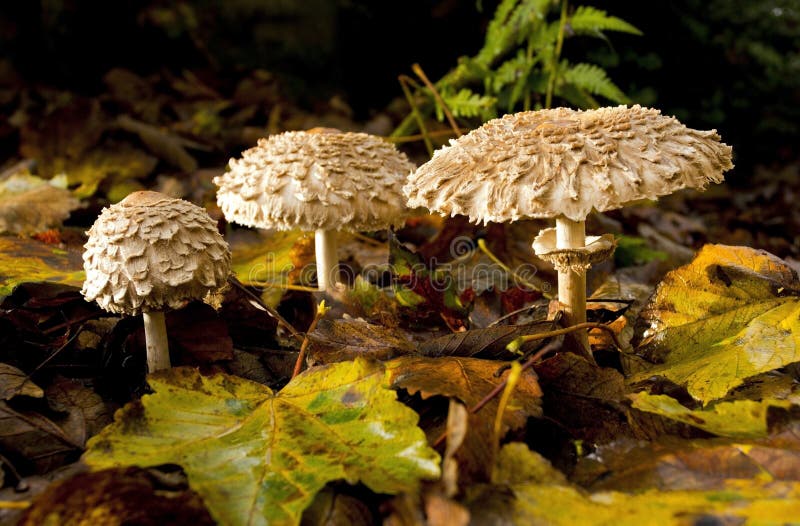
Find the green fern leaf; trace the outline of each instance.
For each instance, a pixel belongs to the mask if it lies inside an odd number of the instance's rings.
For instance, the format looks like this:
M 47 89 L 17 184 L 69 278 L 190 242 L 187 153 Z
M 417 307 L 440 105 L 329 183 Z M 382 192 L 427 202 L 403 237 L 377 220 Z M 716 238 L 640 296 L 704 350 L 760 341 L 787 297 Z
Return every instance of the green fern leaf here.
M 485 120 L 494 116 L 497 101 L 496 97 L 477 94 L 466 88 L 464 88 L 456 92 L 442 92 L 441 95 L 443 100 L 451 112 L 455 117 L 462 117 L 467 118 L 480 117 Z M 443 117 L 442 108 L 437 105 L 437 116 L 441 121 Z
M 598 95 L 617 103 L 628 103 L 629 99 L 608 77 L 604 69 L 596 65 L 585 63 L 570 65 L 563 62 L 560 68 L 562 81 L 588 93 L 594 95 Z
M 617 17 L 609 16 L 605 11 L 589 6 L 579 6 L 570 18 L 569 23 L 572 30 L 575 34 L 600 36 L 603 31 L 615 31 L 628 33 L 638 35 L 643 35 L 639 29 L 627 22 Z
M 495 14 L 487 29 L 485 44 L 475 57 L 476 61 L 486 66 L 490 66 L 493 62 L 526 39 L 533 30 L 543 23 L 549 8 L 550 0 L 503 0 L 496 10 Z

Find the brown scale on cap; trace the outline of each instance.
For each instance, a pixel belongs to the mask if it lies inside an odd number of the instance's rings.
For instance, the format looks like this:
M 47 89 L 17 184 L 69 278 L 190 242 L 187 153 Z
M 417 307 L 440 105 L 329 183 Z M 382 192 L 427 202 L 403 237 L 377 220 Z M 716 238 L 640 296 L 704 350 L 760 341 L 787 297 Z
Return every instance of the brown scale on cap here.
M 704 189 L 709 182 L 722 182 L 722 172 L 732 167 L 730 146 L 723 144 L 715 130 L 703 131 L 688 128 L 672 117 L 664 116 L 657 110 L 623 106 L 581 111 L 563 108 L 517 113 L 492 120 L 437 151 L 432 159 L 417 170 L 404 187 L 410 208 L 421 206 L 444 215 L 464 214 L 474 222 L 503 222 L 521 219 L 564 216 L 574 221 L 583 221 L 593 208 L 599 211 L 612 210 L 641 199 L 654 199 L 682 188 Z
M 415 167 L 394 145 L 376 136 L 363 133 L 343 132 L 328 128 L 317 128 L 307 131 L 291 131 L 260 139 L 255 147 L 245 151 L 240 159 L 231 159 L 229 172 L 213 179 L 218 187 L 217 201 L 228 221 L 258 228 L 321 230 L 354 230 L 373 231 L 403 224 L 407 215 L 402 188 L 407 176 Z
M 133 193 L 120 202 L 104 209 L 89 231 L 83 259 L 86 276 L 82 293 L 88 301 L 95 301 L 105 310 L 117 313 L 134 314 L 180 308 L 187 301 L 201 298 L 224 285 L 229 274 L 230 254 L 227 244 L 217 230 L 216 224 L 202 208 L 184 200 L 171 198 L 158 192 L 143 191 Z

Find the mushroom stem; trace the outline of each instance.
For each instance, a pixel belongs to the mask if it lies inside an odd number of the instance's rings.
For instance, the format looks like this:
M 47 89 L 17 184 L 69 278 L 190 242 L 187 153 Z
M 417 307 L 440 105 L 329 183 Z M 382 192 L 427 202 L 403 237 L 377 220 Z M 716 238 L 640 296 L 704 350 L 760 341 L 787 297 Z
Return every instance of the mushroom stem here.
M 326 230 L 318 229 L 315 233 L 315 246 L 318 288 L 323 291 L 331 286 L 339 283 L 337 239 L 337 232 L 334 230 Z
M 586 274 L 584 269 L 568 269 L 558 271 L 558 298 L 563 307 L 567 325 L 571 326 L 586 322 Z M 585 246 L 585 221 L 572 221 L 562 215 L 556 219 L 556 249 L 568 249 L 581 248 Z M 584 331 L 578 331 L 574 336 L 585 352 L 585 356 L 591 358 L 591 353 L 588 341 L 588 333 Z
M 150 373 L 163 369 L 170 369 L 170 361 L 165 319 L 164 313 L 160 311 L 143 312 L 147 357 L 147 366 Z

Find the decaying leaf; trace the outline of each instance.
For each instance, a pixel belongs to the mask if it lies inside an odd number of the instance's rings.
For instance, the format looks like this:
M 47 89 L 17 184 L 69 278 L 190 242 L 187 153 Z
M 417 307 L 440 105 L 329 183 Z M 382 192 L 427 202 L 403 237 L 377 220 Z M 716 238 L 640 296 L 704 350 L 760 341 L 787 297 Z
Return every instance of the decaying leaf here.
M 722 438 L 685 440 L 672 436 L 663 436 L 652 442 L 630 440 L 625 438 L 595 447 L 594 452 L 580 459 L 571 475 L 571 481 L 593 491 L 610 490 L 628 492 L 639 492 L 654 488 L 662 490 L 723 490 L 729 479 L 800 482 L 800 444 L 797 433 L 798 429 L 795 425 L 768 438 L 753 440 L 726 439 Z
M 316 363 L 322 364 L 355 359 L 357 357 L 385 360 L 415 352 L 416 346 L 398 332 L 380 325 L 371 324 L 361 320 L 351 319 L 338 319 L 332 320 L 322 319 L 309 337 L 311 344 L 309 348 L 309 357 Z
M 628 396 L 633 402 L 633 408 L 659 415 L 688 424 L 719 436 L 734 438 L 756 438 L 766 436 L 768 431 L 767 424 L 767 412 L 770 407 L 788 408 L 792 405 L 790 401 L 771 399 L 758 401 L 748 400 L 739 400 L 728 402 L 718 402 L 698 410 L 692 410 L 682 405 L 672 397 L 665 395 L 651 395 L 645 392 L 640 392 Z
M 67 378 L 57 377 L 47 388 L 45 392 L 48 405 L 55 411 L 66 413 L 66 417 L 60 420 L 60 427 L 71 440 L 77 444 L 85 445 L 87 439 L 94 435 L 112 421 L 112 410 L 101 397 L 93 390 Z
M 232 254 L 231 269 L 244 285 L 264 286 L 264 293 L 262 297 L 265 302 L 273 306 L 277 305 L 284 291 L 285 285 L 290 284 L 289 274 L 297 269 L 292 257 L 294 245 L 303 237 L 303 233 L 299 231 L 277 232 L 265 233 L 245 231 L 236 231 L 229 239 Z
M 147 176 L 155 167 L 157 163 L 156 159 L 140 150 L 126 145 L 109 145 L 91 151 L 86 155 L 75 161 L 66 161 L 61 169 L 67 176 L 69 187 L 73 189 L 73 194 L 79 198 L 91 197 L 97 190 L 98 186 L 108 177 L 113 177 L 115 181 L 119 182 Z
M 394 493 L 415 488 L 420 479 L 439 477 L 438 454 L 427 446 L 423 433 L 416 426 L 417 414 L 397 401 L 395 392 L 384 388 L 384 369 L 379 364 L 358 360 L 307 370 L 276 394 L 264 386 L 229 375 L 203 376 L 189 368 L 175 368 L 149 376 L 149 383 L 156 392 L 124 407 L 116 416 L 116 422 L 91 440 L 83 460 L 95 469 L 112 466 L 178 464 L 187 472 L 191 487 L 201 495 L 213 517 L 223 524 L 296 524 L 314 496 L 328 481 L 344 479 L 354 483 L 359 480 L 378 493 Z
M 745 247 L 706 245 L 690 264 L 669 273 L 658 287 L 649 305 L 642 310 L 641 318 L 649 325 L 637 353 L 656 365 L 632 377 L 630 381 L 637 382 L 658 374 L 686 387 L 691 395 L 704 403 L 724 397 L 733 388 L 742 384 L 747 378 L 800 361 L 800 283 L 795 272 L 778 258 L 766 252 Z
M 509 475 L 499 478 L 508 482 L 515 497 L 505 509 L 504 518 L 514 524 L 583 525 L 615 525 L 670 524 L 728 523 L 785 524 L 795 522 L 800 505 L 800 483 L 787 481 L 772 481 L 756 478 L 726 480 L 719 489 L 703 490 L 678 490 L 666 491 L 651 489 L 633 494 L 611 491 L 589 493 L 568 484 L 553 469 L 545 459 L 523 446 L 513 446 L 514 450 L 506 451 L 512 445 L 507 445 L 500 457 Z M 470 508 L 492 505 L 481 499 L 474 499 Z M 510 469 L 520 465 L 526 465 L 528 470 Z M 485 493 L 490 500 L 498 498 L 491 493 Z
M 73 526 L 84 524 L 109 525 L 135 524 L 145 526 L 164 524 L 190 524 L 194 526 L 211 526 L 215 525 L 197 494 L 182 488 L 162 488 L 156 477 L 144 470 L 132 467 L 104 470 L 92 473 L 83 473 L 51 485 L 46 491 L 37 497 L 18 523 L 21 526 L 37 526 L 45 524 L 54 524 Z
M 32 381 L 28 377 L 24 372 L 8 364 L 0 363 L 0 400 L 9 400 L 18 395 L 40 398 L 44 397 L 44 391 Z
M 66 188 L 66 182 L 63 177 L 58 177 L 48 181 L 32 175 L 24 174 L 16 174 L 0 182 L 0 233 L 7 232 L 26 235 L 44 231 L 50 228 L 60 226 L 63 221 L 68 218 L 71 212 L 79 207 L 80 203 Z
M 444 396 L 457 399 L 471 409 L 508 376 L 508 369 L 502 375 L 496 376 L 503 364 L 498 361 L 450 357 L 432 358 L 407 356 L 392 360 L 386 364 L 389 383 L 394 388 L 407 390 L 412 394 L 419 393 L 425 399 L 434 396 Z M 453 456 L 460 463 L 460 483 L 488 480 L 492 471 L 495 439 L 493 427 L 498 408 L 498 398 L 494 397 L 477 413 L 470 415 L 467 434 L 464 443 Z M 503 414 L 503 427 L 501 435 L 512 429 L 517 429 L 525 425 L 528 417 L 536 417 L 541 415 L 540 401 L 542 393 L 534 373 L 528 370 L 521 377 Z
M 121 115 L 116 122 L 117 126 L 126 131 L 136 134 L 150 151 L 160 158 L 187 173 L 193 173 L 198 167 L 197 161 L 186 150 L 187 141 L 165 129 L 160 128 L 147 123 L 136 120 L 126 115 Z
M 81 253 L 62 250 L 53 246 L 31 239 L 0 236 L 0 297 L 10 294 L 13 288 L 20 283 L 46 281 L 60 283 L 78 287 L 82 286 L 84 279 L 83 265 Z

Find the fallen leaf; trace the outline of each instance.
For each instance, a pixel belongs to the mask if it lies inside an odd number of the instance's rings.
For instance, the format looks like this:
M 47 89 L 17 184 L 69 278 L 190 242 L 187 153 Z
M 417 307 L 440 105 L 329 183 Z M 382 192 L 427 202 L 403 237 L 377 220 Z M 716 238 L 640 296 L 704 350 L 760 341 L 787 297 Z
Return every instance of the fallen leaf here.
M 537 364 L 535 368 L 544 392 L 544 411 L 547 417 L 556 421 L 574 437 L 591 442 L 606 442 L 622 436 L 635 436 L 637 431 L 629 425 L 628 411 L 624 403 L 629 392 L 623 377 L 617 370 L 610 368 L 598 368 L 574 353 L 566 353 L 562 352 Z
M 66 161 L 61 169 L 67 176 L 68 184 L 75 196 L 79 198 L 88 198 L 95 194 L 99 185 L 107 178 L 112 177 L 117 184 L 127 180 L 145 177 L 150 174 L 157 164 L 156 159 L 140 150 L 123 143 L 118 145 L 114 144 L 105 146 L 94 150 L 74 161 Z
M 50 419 L 35 411 L 12 408 L 7 402 L 0 401 L 0 449 L 25 460 L 31 464 L 37 472 L 45 472 L 62 465 L 67 456 L 81 449 L 83 444 L 77 442 L 72 438 L 57 424 Z
M 187 473 L 191 487 L 200 494 L 215 520 L 227 524 L 296 524 L 314 496 L 328 481 L 344 479 L 354 483 L 359 480 L 377 493 L 394 493 L 415 488 L 420 479 L 439 477 L 438 454 L 427 446 L 423 433 L 416 427 L 417 415 L 396 400 L 396 393 L 383 387 L 385 370 L 378 364 L 359 360 L 307 370 L 276 394 L 264 386 L 229 375 L 203 376 L 189 368 L 174 368 L 147 377 L 155 393 L 126 406 L 115 415 L 115 423 L 90 440 L 83 460 L 95 469 L 123 465 L 179 464 Z
M 800 483 L 783 481 L 767 481 L 757 478 L 725 480 L 719 489 L 690 491 L 649 489 L 632 494 L 613 491 L 587 493 L 567 483 L 552 467 L 547 460 L 523 446 L 514 446 L 513 451 L 500 453 L 509 475 L 500 478 L 508 481 L 515 498 L 501 513 L 503 518 L 513 524 L 584 525 L 610 525 L 672 524 L 727 523 L 731 521 L 764 524 L 785 524 L 795 522 L 800 506 Z M 482 499 L 473 499 L 470 507 L 493 506 Z M 519 465 L 527 466 L 526 470 L 517 469 Z M 495 498 L 489 493 L 489 501 Z
M 186 173 L 193 173 L 198 167 L 197 161 L 188 152 L 185 147 L 186 141 L 168 130 L 136 120 L 126 115 L 117 117 L 116 125 L 124 130 L 138 135 L 142 142 L 153 154 Z
M 557 327 L 550 321 L 544 321 L 520 325 L 500 325 L 482 329 L 475 329 L 454 333 L 424 341 L 419 345 L 419 353 L 429 357 L 448 356 L 477 357 L 499 359 L 511 359 L 518 355 L 506 350 L 506 346 L 515 339 L 524 335 L 532 335 L 553 330 Z M 542 344 L 541 341 L 531 344 L 524 344 L 520 351 L 524 352 L 527 348 Z
M 386 363 L 388 381 L 393 388 L 406 390 L 412 394 L 419 393 L 424 400 L 435 395 L 455 398 L 471 409 L 508 376 L 508 369 L 501 375 L 496 375 L 502 366 L 502 362 L 469 358 L 446 357 L 434 358 L 405 356 Z M 468 484 L 477 480 L 488 480 L 492 471 L 495 440 L 493 426 L 498 411 L 499 396 L 489 401 L 479 412 L 470 415 L 467 434 L 464 443 L 453 455 L 460 467 L 459 484 Z M 510 399 L 503 416 L 502 436 L 510 430 L 518 429 L 525 425 L 528 418 L 541 416 L 541 391 L 535 374 L 530 370 L 523 373 Z
M 35 398 L 42 398 L 44 395 L 44 391 L 32 381 L 28 377 L 24 372 L 8 364 L 0 363 L 0 399 L 5 400 L 9 400 L 16 396 L 27 396 Z
M 641 318 L 649 326 L 636 353 L 656 365 L 631 377 L 631 382 L 640 382 L 652 376 L 663 376 L 680 385 L 685 386 L 691 395 L 705 404 L 722 397 L 750 377 L 800 361 L 800 284 L 794 271 L 776 257 L 766 252 L 745 247 L 706 245 L 690 264 L 669 273 L 658 287 L 651 301 L 642 311 Z
M 233 342 L 228 331 L 228 326 L 224 319 L 211 307 L 199 301 L 190 303 L 182 309 L 171 311 L 166 314 L 167 332 L 170 342 L 170 349 L 176 351 L 180 358 L 179 363 L 183 365 L 201 365 L 221 361 L 233 359 Z
M 74 526 L 86 524 L 111 525 L 134 524 L 144 526 L 155 526 L 163 524 L 190 524 L 194 526 L 214 526 L 215 522 L 211 518 L 197 494 L 184 489 L 162 488 L 155 477 L 145 470 L 134 468 L 118 468 L 89 473 L 83 473 L 50 485 L 45 492 L 37 497 L 18 523 L 21 526 L 37 526 L 45 524 L 57 524 L 67 526 Z
M 789 481 L 800 482 L 800 446 L 796 426 L 767 438 L 754 440 L 738 440 L 720 438 L 688 440 L 664 435 L 652 442 L 623 439 L 596 446 L 593 452 L 579 460 L 570 477 L 573 482 L 593 491 L 606 490 L 637 492 L 654 488 L 662 490 L 723 490 L 729 479 L 773 481 Z
M 770 407 L 783 408 L 788 408 L 792 406 L 791 402 L 783 400 L 769 399 L 759 401 L 747 400 L 739 400 L 728 402 L 719 402 L 711 404 L 701 409 L 693 410 L 682 405 L 675 399 L 666 395 L 652 395 L 644 392 L 627 395 L 633 402 L 633 408 L 656 414 L 688 424 L 721 437 L 740 438 L 756 438 L 766 436 L 768 432 L 767 423 L 767 413 Z
M 351 360 L 359 357 L 386 360 L 399 356 L 416 352 L 416 347 L 398 331 L 360 320 L 352 319 L 338 319 L 332 320 L 322 319 L 313 332 L 309 334 L 309 357 L 314 363 L 323 364 Z
M 24 174 L 16 174 L 0 182 L 0 233 L 7 232 L 28 235 L 47 230 L 51 228 L 61 226 L 62 222 L 68 218 L 71 212 L 80 206 L 79 200 L 72 196 L 64 186 L 63 178 L 58 178 L 48 181 L 35 176 Z
M 74 443 L 84 445 L 89 437 L 94 435 L 111 422 L 113 409 L 93 390 L 65 377 L 58 377 L 48 386 L 45 392 L 47 401 L 50 408 L 56 411 L 66 413 L 66 417 L 59 420 L 60 427 L 64 432 Z
M 47 281 L 81 287 L 84 281 L 84 277 L 82 257 L 80 253 L 62 250 L 36 240 L 4 236 L 0 236 L 0 297 L 10 294 L 14 287 L 20 283 Z
M 300 231 L 276 232 L 267 233 L 241 230 L 233 232 L 229 239 L 231 250 L 231 270 L 243 284 L 251 286 L 264 287 L 264 293 L 261 298 L 271 306 L 277 306 L 287 284 L 291 284 L 289 274 L 296 269 L 295 262 L 292 257 L 294 245 L 305 235 Z

